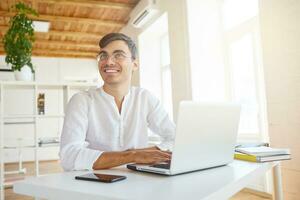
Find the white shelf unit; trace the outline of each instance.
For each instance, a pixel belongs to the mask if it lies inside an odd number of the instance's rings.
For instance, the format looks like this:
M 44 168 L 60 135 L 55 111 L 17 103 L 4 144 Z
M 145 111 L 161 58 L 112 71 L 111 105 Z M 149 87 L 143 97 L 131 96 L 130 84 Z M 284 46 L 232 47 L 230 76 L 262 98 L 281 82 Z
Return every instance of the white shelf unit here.
M 66 82 L 58 83 L 31 82 L 15 81 L 0 81 L 0 199 L 4 200 L 4 190 L 6 185 L 12 185 L 13 182 L 7 183 L 5 182 L 4 155 L 4 150 L 14 147 L 3 148 L 5 147 L 4 140 L 5 131 L 4 127 L 11 124 L 32 124 L 34 128 L 33 127 L 34 137 L 34 144 L 22 148 L 30 148 L 34 150 L 35 174 L 37 176 L 39 176 L 39 148 L 52 148 L 50 147 L 39 147 L 38 142 L 39 135 L 38 130 L 39 121 L 45 119 L 64 119 L 64 110 L 68 101 L 72 96 L 75 92 L 82 90 L 86 90 L 92 87 L 97 87 L 97 83 L 70 83 Z M 4 112 L 6 111 L 5 104 L 5 97 L 10 89 L 15 89 L 22 90 L 27 89 L 31 90 L 33 97 L 31 104 L 32 108 L 33 108 L 32 113 L 27 114 L 8 114 Z M 61 111 L 58 113 L 51 113 L 47 114 L 47 112 L 43 115 L 39 115 L 37 108 L 38 103 L 37 100 L 39 92 L 45 90 L 58 90 L 62 91 L 62 97 L 58 98 L 63 100 L 61 102 Z M 13 122 L 13 120 L 25 120 L 25 122 Z M 45 103 L 45 109 L 47 106 L 47 100 Z M 17 100 L 18 103 L 22 103 L 22 101 Z M 27 106 L 26 104 L 21 106 Z

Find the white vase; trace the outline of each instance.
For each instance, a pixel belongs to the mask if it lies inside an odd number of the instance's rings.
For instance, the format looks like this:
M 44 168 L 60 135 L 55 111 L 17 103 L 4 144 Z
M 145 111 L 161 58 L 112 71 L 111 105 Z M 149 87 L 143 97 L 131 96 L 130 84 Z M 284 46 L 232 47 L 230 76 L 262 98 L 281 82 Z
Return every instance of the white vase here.
M 22 67 L 21 70 L 21 71 L 16 70 L 15 72 L 14 70 L 16 80 L 19 81 L 32 81 L 33 79 L 33 75 L 31 69 L 28 65 L 26 65 Z

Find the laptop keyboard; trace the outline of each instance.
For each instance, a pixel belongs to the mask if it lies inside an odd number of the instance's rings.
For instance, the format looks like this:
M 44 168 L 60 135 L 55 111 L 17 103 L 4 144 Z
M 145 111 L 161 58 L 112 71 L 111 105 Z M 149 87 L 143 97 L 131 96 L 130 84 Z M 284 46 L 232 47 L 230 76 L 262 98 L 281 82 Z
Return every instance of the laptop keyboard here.
M 156 164 L 149 166 L 152 167 L 165 169 L 170 169 L 170 163 L 163 163 L 159 164 Z

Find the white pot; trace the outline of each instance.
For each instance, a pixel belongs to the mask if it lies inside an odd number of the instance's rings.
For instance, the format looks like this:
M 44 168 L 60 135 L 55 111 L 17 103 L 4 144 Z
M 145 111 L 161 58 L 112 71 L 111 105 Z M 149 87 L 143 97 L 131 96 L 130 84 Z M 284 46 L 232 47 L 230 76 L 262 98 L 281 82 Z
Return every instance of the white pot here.
M 33 79 L 33 75 L 31 69 L 28 65 L 26 65 L 22 67 L 21 70 L 22 71 L 14 71 L 16 80 L 19 81 L 32 81 Z

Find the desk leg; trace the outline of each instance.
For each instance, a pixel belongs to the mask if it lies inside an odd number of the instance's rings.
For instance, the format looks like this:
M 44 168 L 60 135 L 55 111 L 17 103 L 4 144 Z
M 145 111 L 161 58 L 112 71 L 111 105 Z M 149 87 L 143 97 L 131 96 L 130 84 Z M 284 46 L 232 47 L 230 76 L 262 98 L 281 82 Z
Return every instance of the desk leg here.
M 283 196 L 282 183 L 281 170 L 280 161 L 273 169 L 274 185 L 274 192 L 275 198 L 273 199 L 278 200 L 283 200 Z

